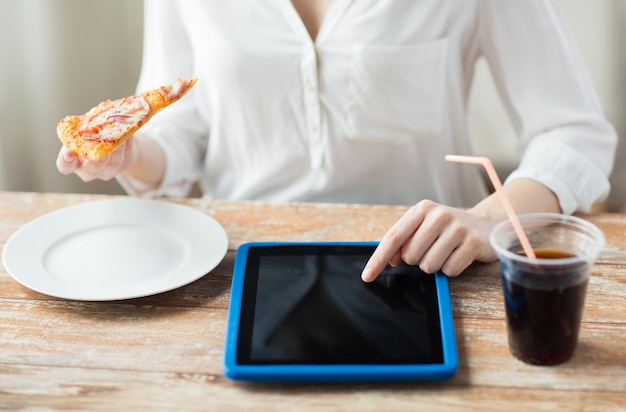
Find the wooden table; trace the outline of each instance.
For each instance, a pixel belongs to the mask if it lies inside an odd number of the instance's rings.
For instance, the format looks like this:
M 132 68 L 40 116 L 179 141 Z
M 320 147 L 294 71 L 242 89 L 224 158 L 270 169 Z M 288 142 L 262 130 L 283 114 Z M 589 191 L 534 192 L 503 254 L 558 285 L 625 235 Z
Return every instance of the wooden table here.
M 223 345 L 234 255 L 237 246 L 246 241 L 272 241 L 377 240 L 406 209 L 401 207 L 313 204 L 275 204 L 255 202 L 207 202 L 191 200 L 177 201 L 208 213 L 221 223 L 229 234 L 229 250 L 223 262 L 207 276 L 179 289 L 149 297 L 113 302 L 86 302 L 65 300 L 42 295 L 21 286 L 0 267 L 0 409 L 121 410 L 249 410 L 262 411 L 289 410 L 471 410 L 596 411 L 626 410 L 626 215 L 602 214 L 586 217 L 605 231 L 608 243 L 598 259 L 589 286 L 578 350 L 573 360 L 556 367 L 532 367 L 513 359 L 508 350 L 498 264 L 475 264 L 450 284 L 460 365 L 456 378 L 446 382 L 342 384 L 258 384 L 233 382 L 222 376 Z M 106 198 L 106 196 L 21 193 L 0 193 L 0 246 L 4 244 L 13 233 L 30 220 L 60 207 Z

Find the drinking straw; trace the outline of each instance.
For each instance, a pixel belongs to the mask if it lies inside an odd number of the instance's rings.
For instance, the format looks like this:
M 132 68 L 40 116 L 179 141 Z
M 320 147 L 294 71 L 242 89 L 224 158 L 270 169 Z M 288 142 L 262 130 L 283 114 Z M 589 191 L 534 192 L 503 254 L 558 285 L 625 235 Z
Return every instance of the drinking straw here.
M 489 157 L 480 156 L 446 155 L 445 158 L 447 161 L 477 164 L 482 164 L 486 170 L 489 178 L 500 198 L 506 212 L 516 233 L 526 255 L 531 259 L 536 259 L 536 256 L 512 206 L 509 199 L 503 189 L 502 184 Z

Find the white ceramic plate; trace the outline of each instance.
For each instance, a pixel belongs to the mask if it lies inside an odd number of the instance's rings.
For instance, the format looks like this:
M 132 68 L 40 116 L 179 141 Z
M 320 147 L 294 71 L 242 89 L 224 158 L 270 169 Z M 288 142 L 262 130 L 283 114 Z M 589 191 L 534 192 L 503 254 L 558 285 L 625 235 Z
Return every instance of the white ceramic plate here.
M 228 245 L 227 235 L 222 226 L 210 216 L 193 208 L 163 201 L 121 198 L 85 203 L 64 208 L 42 216 L 26 224 L 13 234 L 4 247 L 3 262 L 6 269 L 13 278 L 28 288 L 48 295 L 67 299 L 97 301 L 126 299 L 150 295 L 174 289 L 198 279 L 213 270 L 224 258 Z

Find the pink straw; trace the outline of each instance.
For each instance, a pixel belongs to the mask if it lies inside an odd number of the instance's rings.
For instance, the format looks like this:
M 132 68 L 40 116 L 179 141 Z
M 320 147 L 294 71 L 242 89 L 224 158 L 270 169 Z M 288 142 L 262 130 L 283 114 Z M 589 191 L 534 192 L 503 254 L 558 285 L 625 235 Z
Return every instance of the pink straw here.
M 467 163 L 478 164 L 482 164 L 486 170 L 487 174 L 491 181 L 502 202 L 506 212 L 516 233 L 526 255 L 531 259 L 536 259 L 536 256 L 525 233 L 511 204 L 503 189 L 502 184 L 489 157 L 478 156 L 446 155 L 445 158 L 447 161 Z

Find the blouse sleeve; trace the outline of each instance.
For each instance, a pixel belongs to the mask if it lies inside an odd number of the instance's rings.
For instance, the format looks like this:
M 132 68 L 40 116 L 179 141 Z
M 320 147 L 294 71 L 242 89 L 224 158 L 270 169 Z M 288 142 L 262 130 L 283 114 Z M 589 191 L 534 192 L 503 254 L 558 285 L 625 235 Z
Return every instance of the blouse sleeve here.
M 570 34 L 550 1 L 536 0 L 514 1 L 485 0 L 481 3 L 479 15 L 479 45 L 481 54 L 486 58 L 502 100 L 509 113 L 518 136 L 523 153 L 519 167 L 509 176 L 509 180 L 522 177 L 531 178 L 544 184 L 557 195 L 563 213 L 588 212 L 593 204 L 607 197 L 610 187 L 608 177 L 612 169 L 617 139 L 613 126 L 605 119 L 602 108 L 582 59 Z
M 148 192 L 143 189 L 140 183 L 131 181 L 122 177 L 118 179 L 125 190 L 132 194 L 147 196 L 163 195 L 181 197 L 188 195 L 201 170 L 208 137 L 208 127 L 199 114 L 196 103 L 196 91 L 203 80 L 199 77 L 198 84 L 184 97 L 158 114 L 138 132 L 155 141 L 161 146 L 165 154 L 166 162 L 165 174 L 161 185 L 156 192 Z M 180 78 L 189 78 L 193 76 L 193 58 L 192 49 L 185 28 L 179 1 L 148 1 L 144 3 L 144 33 L 143 56 L 141 73 L 137 88 L 138 93 L 164 85 L 175 83 Z

